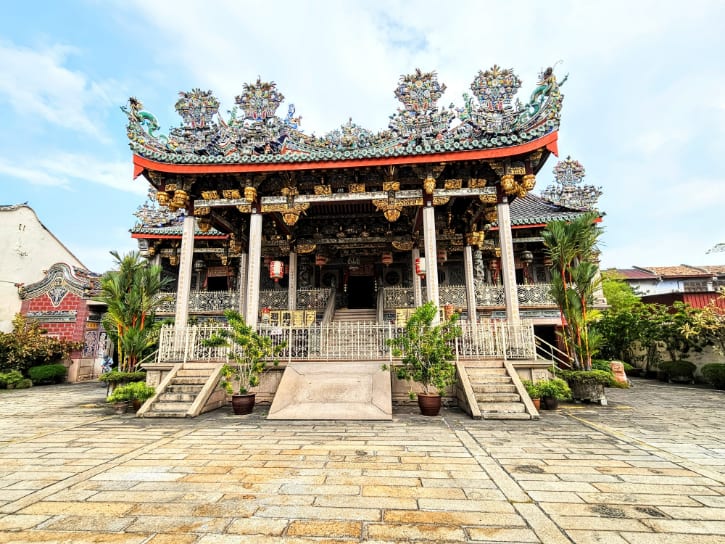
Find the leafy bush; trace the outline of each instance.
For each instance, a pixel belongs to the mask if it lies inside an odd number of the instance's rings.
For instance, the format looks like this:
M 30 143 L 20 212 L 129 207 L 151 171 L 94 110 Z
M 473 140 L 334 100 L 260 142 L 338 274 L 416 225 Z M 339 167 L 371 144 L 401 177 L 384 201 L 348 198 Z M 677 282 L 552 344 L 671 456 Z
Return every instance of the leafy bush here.
M 707 382 L 717 389 L 725 389 L 725 364 L 710 363 L 712 364 L 707 364 L 702 367 L 701 371 L 704 378 Z
M 571 398 L 571 391 L 567 382 L 559 378 L 552 378 L 554 379 L 540 380 L 535 384 L 541 397 L 546 397 L 555 398 L 558 400 L 567 400 Z
M 673 361 L 661 362 L 659 365 L 659 370 L 665 374 L 669 380 L 678 381 L 692 381 L 694 378 L 694 374 L 696 367 L 693 363 L 683 360 Z
M 594 384 L 598 383 L 606 386 L 610 384 L 612 380 L 612 374 L 601 370 L 593 370 L 589 371 L 558 371 L 558 373 L 569 385 L 574 384 Z
M 79 342 L 75 342 L 49 337 L 39 323 L 30 321 L 18 313 L 13 320 L 13 331 L 9 333 L 0 333 L 0 370 L 17 370 L 23 373 L 27 372 L 30 367 L 42 365 L 52 364 L 67 358 L 71 352 L 82 348 L 83 344 Z
M 598 359 L 592 361 L 592 370 L 598 370 L 607 372 L 611 374 L 612 372 L 610 362 L 609 360 Z
M 61 383 L 64 381 L 67 374 L 67 368 L 62 364 L 55 364 L 51 365 L 43 365 L 30 368 L 28 372 L 30 378 L 34 384 L 46 384 Z
M 12 370 L 6 373 L 0 373 L 0 388 L 16 388 L 16 385 L 23 381 L 23 374 L 16 370 Z
M 110 385 L 114 385 L 139 381 L 144 381 L 146 378 L 146 372 L 141 371 L 131 372 L 122 372 L 113 370 L 100 376 L 99 380 Z
M 153 396 L 156 390 L 142 381 L 137 382 L 132 382 L 125 385 L 121 385 L 115 388 L 112 394 L 107 397 L 107 402 L 112 403 L 116 402 L 131 401 L 135 400 L 144 401 Z

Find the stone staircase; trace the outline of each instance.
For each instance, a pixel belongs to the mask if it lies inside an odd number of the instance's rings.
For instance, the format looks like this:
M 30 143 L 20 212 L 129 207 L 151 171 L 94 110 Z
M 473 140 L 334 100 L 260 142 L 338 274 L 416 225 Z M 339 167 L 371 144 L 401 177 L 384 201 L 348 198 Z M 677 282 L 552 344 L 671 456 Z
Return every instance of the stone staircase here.
M 334 323 L 346 322 L 347 323 L 351 322 L 371 324 L 375 324 L 377 320 L 377 312 L 375 308 L 356 309 L 341 308 L 336 309 L 332 321 Z
M 137 414 L 142 417 L 193 417 L 201 413 L 215 409 L 226 404 L 225 392 L 218 385 L 220 364 L 187 363 L 182 365 L 168 376 L 157 388 L 157 394 L 146 403 Z
M 528 410 L 521 396 L 517 391 L 517 387 L 504 362 L 500 360 L 467 361 L 462 367 L 466 374 L 468 382 L 481 416 L 484 419 L 532 419 L 532 415 Z

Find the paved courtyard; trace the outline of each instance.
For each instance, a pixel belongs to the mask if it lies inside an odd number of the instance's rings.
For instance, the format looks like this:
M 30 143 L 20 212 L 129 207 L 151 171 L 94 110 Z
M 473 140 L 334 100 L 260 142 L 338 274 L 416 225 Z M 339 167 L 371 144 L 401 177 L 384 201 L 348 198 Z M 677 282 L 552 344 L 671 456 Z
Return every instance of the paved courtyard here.
M 345 542 L 405 542 L 628 543 L 632 544 L 725 543 L 725 392 L 639 380 L 631 390 L 608 390 L 609 406 L 567 405 L 532 422 L 473 421 L 455 409 L 445 410 L 439 418 L 424 418 L 408 408 L 395 410 L 393 422 L 303 422 L 265 421 L 265 408 L 250 416 L 233 416 L 225 408 L 192 420 L 147 420 L 113 414 L 104 404 L 105 387 L 95 384 L 37 387 L 29 390 L 0 392 L 0 542 L 136 543 Z

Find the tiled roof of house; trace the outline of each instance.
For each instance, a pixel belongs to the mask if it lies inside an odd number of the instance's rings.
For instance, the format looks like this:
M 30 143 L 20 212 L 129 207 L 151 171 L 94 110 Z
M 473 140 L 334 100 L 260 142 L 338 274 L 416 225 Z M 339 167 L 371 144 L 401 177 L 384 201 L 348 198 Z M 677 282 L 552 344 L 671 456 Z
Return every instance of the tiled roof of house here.
M 658 276 L 653 273 L 648 271 L 635 268 L 623 269 L 613 269 L 622 279 L 627 280 L 657 280 Z
M 713 275 L 725 275 L 725 265 L 711 265 L 707 266 L 702 266 L 701 268 Z
M 698 267 L 682 264 L 684 265 L 657 267 L 636 267 L 636 268 L 647 271 L 665 278 L 688 277 L 706 277 L 711 276 L 711 273 L 706 270 L 702 267 Z

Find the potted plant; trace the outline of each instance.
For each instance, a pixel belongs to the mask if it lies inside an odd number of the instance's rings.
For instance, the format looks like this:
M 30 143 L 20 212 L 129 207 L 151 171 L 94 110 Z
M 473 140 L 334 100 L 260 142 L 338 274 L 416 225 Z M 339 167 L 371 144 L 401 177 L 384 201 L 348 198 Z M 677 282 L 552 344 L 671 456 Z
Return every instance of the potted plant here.
M 106 401 L 112 405 L 116 414 L 122 414 L 126 412 L 129 402 L 129 393 L 126 386 L 117 386 L 109 396 L 108 394 Z
M 409 318 L 401 335 L 387 340 L 395 357 L 402 357 L 400 366 L 397 367 L 397 377 L 411 381 L 411 389 L 409 393 L 411 399 L 415 397 L 412 388 L 412 382 L 419 382 L 423 388 L 423 393 L 418 393 L 418 404 L 423 415 L 433 416 L 438 414 L 441 404 L 441 393 L 456 382 L 456 374 L 452 341 L 461 335 L 461 329 L 457 326 L 458 314 L 452 314 L 450 318 L 438 324 L 432 324 L 438 315 L 438 307 L 430 301 L 415 310 Z
M 204 345 L 211 347 L 223 346 L 228 348 L 228 361 L 222 368 L 222 385 L 232 397 L 232 407 L 235 414 L 239 415 L 248 414 L 253 411 L 256 395 L 248 391 L 259 384 L 261 374 L 267 369 L 270 362 L 276 367 L 279 363 L 276 358 L 287 345 L 283 342 L 275 345 L 269 336 L 261 335 L 255 331 L 253 327 L 247 325 L 241 315 L 233 310 L 226 310 L 224 314 L 230 329 L 223 329 L 208 339 L 204 341 Z
M 572 397 L 572 393 L 567 382 L 559 378 L 551 378 L 553 379 L 541 380 L 536 383 L 541 399 L 541 406 L 550 410 L 558 408 L 559 401 L 568 400 Z
M 123 413 L 130 402 L 136 412 L 143 403 L 154 395 L 155 391 L 154 387 L 148 386 L 144 381 L 137 381 L 122 385 L 117 386 L 108 398 L 107 401 L 114 404 L 114 408 L 122 411 L 116 413 Z M 115 406 L 116 403 L 121 403 L 126 406 Z
M 541 393 L 537 383 L 530 380 L 522 380 L 522 384 L 523 384 L 536 409 L 539 410 L 541 407 Z

